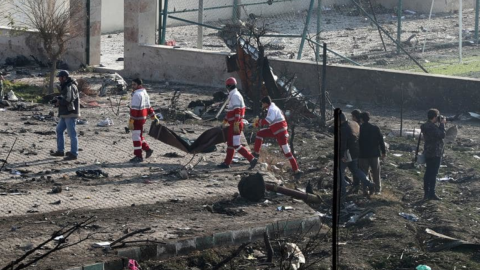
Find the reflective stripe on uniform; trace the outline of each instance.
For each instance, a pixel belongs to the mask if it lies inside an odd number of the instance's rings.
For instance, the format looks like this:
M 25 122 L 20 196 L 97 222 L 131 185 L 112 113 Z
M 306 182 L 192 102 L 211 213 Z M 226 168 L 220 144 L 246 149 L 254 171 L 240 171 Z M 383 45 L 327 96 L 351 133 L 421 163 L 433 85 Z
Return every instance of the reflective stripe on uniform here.
M 285 155 L 290 153 L 291 152 L 290 148 L 288 144 L 284 144 L 286 145 L 282 145 L 281 147 Z
M 280 132 L 287 131 L 287 129 L 288 128 L 284 127 L 278 130 L 273 133 L 275 135 L 279 134 Z
M 233 138 L 233 145 L 235 146 L 240 145 L 241 137 L 240 135 L 234 135 Z
M 132 140 L 135 141 L 141 141 L 141 130 L 133 130 L 132 133 Z

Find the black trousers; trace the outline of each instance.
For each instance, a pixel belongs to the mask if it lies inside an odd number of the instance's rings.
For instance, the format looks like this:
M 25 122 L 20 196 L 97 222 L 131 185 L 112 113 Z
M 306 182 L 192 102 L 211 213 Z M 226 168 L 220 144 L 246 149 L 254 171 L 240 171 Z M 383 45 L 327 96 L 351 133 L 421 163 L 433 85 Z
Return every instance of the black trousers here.
M 427 157 L 426 160 L 426 171 L 424 177 L 424 188 L 425 196 L 427 197 L 435 195 L 436 180 L 439 169 L 441 162 L 441 157 Z

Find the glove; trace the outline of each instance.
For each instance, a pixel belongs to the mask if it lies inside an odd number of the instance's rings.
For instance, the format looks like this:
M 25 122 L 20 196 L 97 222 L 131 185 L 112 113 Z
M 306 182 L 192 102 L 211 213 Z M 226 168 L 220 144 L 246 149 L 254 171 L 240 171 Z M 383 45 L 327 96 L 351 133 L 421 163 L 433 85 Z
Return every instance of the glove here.
M 233 127 L 234 134 L 240 134 L 240 126 L 239 128 L 240 122 L 235 122 L 234 125 L 234 129 Z
M 229 125 L 228 121 L 224 119 L 222 123 L 222 128 L 223 128 Z
M 155 115 L 151 117 L 151 120 L 155 122 L 156 125 L 159 125 L 160 123 L 160 122 L 159 118 Z
M 255 117 L 257 118 L 254 118 L 253 126 L 254 128 L 258 128 L 260 123 L 260 121 L 259 117 Z
M 128 124 L 128 128 L 131 130 L 134 130 L 134 120 L 132 119 L 130 119 Z

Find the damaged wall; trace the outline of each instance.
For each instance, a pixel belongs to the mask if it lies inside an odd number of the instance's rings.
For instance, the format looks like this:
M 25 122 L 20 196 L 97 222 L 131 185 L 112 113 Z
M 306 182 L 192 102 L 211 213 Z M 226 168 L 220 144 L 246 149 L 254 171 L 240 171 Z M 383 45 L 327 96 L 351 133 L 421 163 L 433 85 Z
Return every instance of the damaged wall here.
M 480 97 L 480 80 L 476 79 L 396 71 L 370 68 L 339 65 L 332 65 L 327 67 L 327 88 L 333 101 L 346 102 L 353 102 L 356 106 L 361 103 L 378 104 L 384 106 L 394 105 L 400 107 L 402 88 L 404 92 L 404 103 L 408 108 L 427 109 L 434 107 L 444 110 L 456 111 L 460 110 L 478 110 L 478 101 Z M 280 60 L 269 60 L 273 68 L 277 73 L 281 71 L 297 75 L 296 86 L 301 89 L 309 89 L 308 93 L 313 94 L 318 93 L 318 76 L 316 63 L 304 61 Z
M 32 55 L 46 65 L 48 61 L 44 50 L 41 45 L 41 41 L 36 31 L 14 31 L 8 28 L 0 28 L 0 64 L 4 63 L 6 58 L 11 57 L 13 58 L 19 55 L 25 56 L 33 61 Z M 84 63 L 81 58 L 85 53 L 85 49 L 82 50 L 70 50 L 65 53 L 62 59 L 72 67 L 78 67 L 82 63 Z
M 404 101 L 407 107 L 422 109 L 436 107 L 442 110 L 478 110 L 477 102 L 480 98 L 480 80 L 464 78 L 414 73 L 359 67 L 336 65 L 332 65 L 327 67 L 327 90 L 334 101 L 339 102 L 350 102 L 356 105 L 363 103 L 400 106 L 402 88 L 404 92 Z M 192 49 L 176 49 L 168 47 L 153 45 L 137 46 L 134 53 L 125 55 L 125 61 L 129 60 L 132 64 L 126 64 L 124 75 L 130 77 L 139 76 L 147 80 L 176 82 L 192 84 L 223 87 L 224 79 L 232 75 L 238 78 L 236 74 L 226 73 L 226 53 L 208 52 Z M 317 67 L 314 62 L 290 60 L 269 59 L 275 74 L 297 74 L 296 86 L 300 89 L 306 89 L 304 94 L 314 94 L 318 91 L 317 72 Z
M 362 102 L 387 105 L 400 105 L 401 90 L 404 89 L 405 105 L 421 109 L 427 109 L 431 107 L 437 107 L 442 110 L 456 110 L 460 108 L 467 110 L 479 108 L 476 103 L 480 98 L 480 80 L 376 69 L 338 65 L 332 65 L 327 68 L 327 88 L 333 100 L 341 100 L 358 103 Z M 193 49 L 174 48 L 165 46 L 153 45 L 155 41 L 155 25 L 148 23 L 155 20 L 156 13 L 155 8 L 157 0 L 125 0 L 125 69 L 122 74 L 128 77 L 141 77 L 148 80 L 177 82 L 191 84 L 223 87 L 224 80 L 228 77 L 237 75 L 227 73 L 226 62 L 226 53 L 209 52 Z M 305 61 L 269 59 L 275 74 L 297 74 L 296 87 L 309 89 L 312 94 L 318 93 L 318 66 L 313 62 Z

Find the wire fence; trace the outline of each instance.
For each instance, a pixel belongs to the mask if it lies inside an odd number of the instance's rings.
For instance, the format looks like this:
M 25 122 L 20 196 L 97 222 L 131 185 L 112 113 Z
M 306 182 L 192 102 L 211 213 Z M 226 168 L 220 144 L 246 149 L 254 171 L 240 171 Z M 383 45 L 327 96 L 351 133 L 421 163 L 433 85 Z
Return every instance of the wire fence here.
M 265 55 L 271 58 L 296 59 L 315 61 L 320 59 L 322 43 L 327 43 L 330 50 L 328 55 L 330 63 L 337 63 L 451 75 L 474 77 L 480 77 L 480 59 L 478 55 L 478 0 L 464 1 L 458 0 L 446 5 L 442 2 L 433 0 L 413 7 L 401 0 L 384 1 L 366 0 L 349 0 L 333 2 L 318 0 L 261 1 L 250 0 L 196 1 L 188 0 L 172 2 L 163 0 L 167 5 L 167 18 L 162 21 L 164 44 L 218 51 L 231 51 L 219 35 L 219 31 L 233 24 L 249 24 L 265 30 L 265 35 L 260 38 L 265 47 Z

